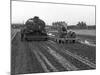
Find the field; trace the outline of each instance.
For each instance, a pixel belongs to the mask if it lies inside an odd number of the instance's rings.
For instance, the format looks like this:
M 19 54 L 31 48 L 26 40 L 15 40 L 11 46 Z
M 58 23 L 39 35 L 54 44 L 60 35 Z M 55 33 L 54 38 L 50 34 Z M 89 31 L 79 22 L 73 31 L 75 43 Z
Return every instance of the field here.
M 96 44 L 96 30 L 74 30 L 72 31 L 76 32 L 77 36 L 77 38 L 81 38 L 81 40 L 85 41 L 86 40 L 93 44 Z
M 86 30 L 71 30 L 74 31 L 76 34 L 81 35 L 85 35 L 96 36 L 96 30 L 88 30 L 84 29 Z

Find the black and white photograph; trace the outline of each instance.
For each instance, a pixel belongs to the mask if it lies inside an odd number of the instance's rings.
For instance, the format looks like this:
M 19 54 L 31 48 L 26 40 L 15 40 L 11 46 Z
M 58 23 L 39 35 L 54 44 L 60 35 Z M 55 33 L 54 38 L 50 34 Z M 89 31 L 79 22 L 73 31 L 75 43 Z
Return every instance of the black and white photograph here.
M 11 75 L 24 74 L 46 73 L 57 72 L 77 71 L 90 70 L 96 70 L 96 6 L 94 5 L 69 4 L 65 3 L 47 2 L 34 1 L 30 1 L 26 0 L 27 1 L 21 0 L 12 0 L 11 3 Z

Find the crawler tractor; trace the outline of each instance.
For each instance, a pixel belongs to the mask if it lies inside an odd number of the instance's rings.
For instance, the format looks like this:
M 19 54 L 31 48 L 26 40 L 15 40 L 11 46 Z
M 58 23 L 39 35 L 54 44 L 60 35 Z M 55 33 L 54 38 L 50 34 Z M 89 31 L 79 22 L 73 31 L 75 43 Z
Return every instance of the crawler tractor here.
M 24 29 L 21 29 L 21 41 L 27 40 L 27 41 L 31 40 L 29 41 L 40 41 L 47 40 L 48 39 L 47 34 L 45 28 L 45 22 L 40 19 L 38 18 L 40 17 L 35 16 L 35 17 L 28 20 L 27 21 L 25 24 L 26 25 L 22 28 Z

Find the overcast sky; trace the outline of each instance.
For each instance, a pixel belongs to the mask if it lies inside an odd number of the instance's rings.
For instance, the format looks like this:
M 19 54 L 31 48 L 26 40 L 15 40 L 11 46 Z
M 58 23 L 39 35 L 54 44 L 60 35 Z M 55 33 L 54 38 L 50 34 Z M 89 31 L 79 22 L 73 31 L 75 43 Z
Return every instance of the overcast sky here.
M 83 21 L 87 23 L 89 25 L 95 25 L 95 7 L 91 6 L 86 6 L 72 5 L 54 4 L 43 3 L 27 2 L 20 2 L 12 1 L 12 23 L 21 23 L 26 22 L 26 20 L 35 16 L 38 16 L 46 22 L 46 24 L 50 24 L 49 25 L 53 23 L 51 22 L 60 21 L 64 21 L 68 23 L 68 25 L 73 25 L 77 24 L 78 21 Z

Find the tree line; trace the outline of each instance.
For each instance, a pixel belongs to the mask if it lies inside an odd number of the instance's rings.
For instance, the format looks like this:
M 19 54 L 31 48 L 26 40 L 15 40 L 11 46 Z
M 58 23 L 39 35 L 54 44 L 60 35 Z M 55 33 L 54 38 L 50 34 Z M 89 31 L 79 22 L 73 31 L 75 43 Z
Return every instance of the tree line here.
M 86 22 L 82 21 L 80 21 L 75 25 L 69 25 L 64 21 L 60 21 L 56 22 L 53 22 L 52 25 L 53 26 L 55 27 L 56 25 L 56 27 L 61 26 L 62 26 L 62 23 L 66 23 L 68 25 L 67 28 L 70 29 L 96 29 L 96 25 L 92 25 L 91 27 L 91 25 L 87 25 Z

